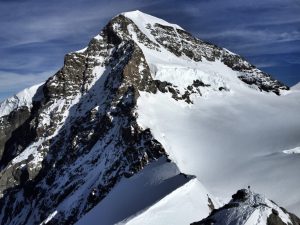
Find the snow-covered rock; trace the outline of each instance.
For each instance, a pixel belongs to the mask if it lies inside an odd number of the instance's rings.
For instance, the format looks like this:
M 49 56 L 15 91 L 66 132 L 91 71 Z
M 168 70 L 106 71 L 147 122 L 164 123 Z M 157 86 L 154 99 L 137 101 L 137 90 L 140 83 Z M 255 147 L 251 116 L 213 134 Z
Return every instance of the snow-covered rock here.
M 288 213 L 285 209 L 280 207 L 274 202 L 269 200 L 262 195 L 253 192 L 246 189 L 242 189 L 232 196 L 232 200 L 227 204 L 220 208 L 213 211 L 211 215 L 201 221 L 192 223 L 191 225 L 245 225 L 296 225 L 300 224 L 300 219 L 295 216 L 295 215 Z
M 8 115 L 13 111 L 18 109 L 22 107 L 26 107 L 31 110 L 33 98 L 36 93 L 38 88 L 42 86 L 42 84 L 37 84 L 39 85 L 35 85 L 29 88 L 27 88 L 15 95 L 7 99 L 0 103 L 0 117 L 2 117 Z

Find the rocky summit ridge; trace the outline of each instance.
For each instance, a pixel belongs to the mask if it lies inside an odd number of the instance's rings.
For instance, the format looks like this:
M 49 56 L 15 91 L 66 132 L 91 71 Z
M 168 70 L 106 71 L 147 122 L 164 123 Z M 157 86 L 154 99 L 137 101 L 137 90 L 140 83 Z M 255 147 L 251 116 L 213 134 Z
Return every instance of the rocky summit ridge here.
M 227 225 L 231 224 L 250 225 L 258 224 L 265 225 L 296 225 L 300 224 L 300 219 L 294 215 L 287 212 L 284 208 L 280 207 L 274 202 L 269 200 L 262 195 L 255 193 L 248 189 L 242 189 L 237 191 L 232 197 L 231 201 L 229 203 L 218 209 L 213 210 L 209 216 L 201 221 L 192 223 L 191 225 Z

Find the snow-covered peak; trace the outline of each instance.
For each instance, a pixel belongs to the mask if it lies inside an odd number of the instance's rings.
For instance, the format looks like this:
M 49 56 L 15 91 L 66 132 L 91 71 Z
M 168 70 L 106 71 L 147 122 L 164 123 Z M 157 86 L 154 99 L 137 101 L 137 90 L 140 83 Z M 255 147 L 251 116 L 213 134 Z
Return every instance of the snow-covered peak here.
M 117 16 L 112 26 L 114 30 L 121 39 L 131 39 L 139 46 L 143 53 L 149 66 L 153 78 L 163 81 L 182 84 L 182 79 L 194 79 L 196 77 L 180 74 L 179 79 L 168 79 L 171 77 L 157 77 L 160 73 L 162 67 L 166 68 L 181 69 L 184 71 L 194 70 L 192 73 L 210 74 L 208 76 L 212 83 L 218 83 L 216 88 L 213 84 L 210 89 L 215 89 L 230 90 L 229 86 L 235 85 L 240 86 L 242 82 L 247 89 L 251 86 L 252 89 L 262 90 L 268 92 L 273 92 L 280 96 L 280 90 L 287 90 L 288 87 L 275 80 L 265 73 L 257 69 L 238 55 L 227 50 L 203 41 L 195 37 L 184 30 L 179 26 L 139 11 L 133 11 L 120 14 L 131 21 L 124 21 Z M 222 73 L 215 72 L 216 68 L 222 67 Z M 205 75 L 196 78 L 200 80 L 205 79 Z M 169 74 L 174 74 L 174 71 L 169 71 Z M 205 71 L 208 67 L 210 72 Z M 223 74 L 225 69 L 226 75 Z
M 0 104 L 0 117 L 2 117 L 10 114 L 12 111 L 21 107 L 26 107 L 31 108 L 34 95 L 35 95 L 38 89 L 43 83 L 41 83 L 25 89 L 13 96 L 8 98 L 2 102 Z
M 214 45 L 201 41 L 179 27 L 143 13 L 136 11 L 120 15 L 111 20 L 101 32 L 82 50 L 66 55 L 63 67 L 42 86 L 46 96 L 28 117 L 24 115 L 21 122 L 5 121 L 11 117 L 3 117 L 0 131 L 6 135 L 0 138 L 1 171 L 0 176 L 0 224 L 38 224 L 42 221 L 53 224 L 74 224 L 91 209 L 91 215 L 101 216 L 94 222 L 108 225 L 129 218 L 128 224 L 141 224 L 144 219 L 151 217 L 153 224 L 159 224 L 154 217 L 160 212 L 162 224 L 185 224 L 202 219 L 217 205 L 196 179 L 182 185 L 189 178 L 181 173 L 196 175 L 212 194 L 223 199 L 240 185 L 246 182 L 254 186 L 269 187 L 264 193 L 280 196 L 275 190 L 287 190 L 293 198 L 284 205 L 298 205 L 299 192 L 295 184 L 299 163 L 286 154 L 272 156 L 269 151 L 280 144 L 280 150 L 299 145 L 299 104 L 288 96 L 278 97 L 274 95 L 259 94 L 258 90 L 279 93 L 287 88 L 245 61 L 240 57 Z M 31 107 L 41 89 L 37 89 L 19 94 L 6 102 L 2 108 L 5 113 L 22 106 Z M 152 166 L 161 157 L 167 157 L 165 162 L 172 160 L 177 166 L 151 171 L 145 180 L 146 166 Z M 156 198 L 148 201 L 153 193 L 163 193 Z M 284 182 L 277 182 L 280 174 L 285 176 Z M 136 175 L 141 174 L 138 187 Z M 262 182 L 268 176 L 267 186 Z M 183 211 L 185 217 L 178 218 Z
M 172 24 L 164 20 L 153 16 L 142 12 L 138 10 L 134 10 L 136 11 L 131 11 L 120 14 L 130 19 L 139 27 L 146 27 L 148 23 L 149 24 L 153 25 L 156 24 L 160 24 L 166 26 L 175 27 L 173 28 L 184 30 L 180 26 L 176 24 Z
M 208 225 L 206 224 L 223 225 L 235 224 L 242 225 L 250 225 L 257 224 L 261 225 L 280 224 L 298 224 L 299 220 L 297 217 L 289 213 L 284 209 L 280 207 L 274 202 L 269 200 L 262 195 L 258 194 L 246 189 L 242 189 L 232 196 L 232 200 L 224 206 L 218 209 L 213 211 L 210 216 L 203 220 L 202 221 L 193 223 L 192 225 Z

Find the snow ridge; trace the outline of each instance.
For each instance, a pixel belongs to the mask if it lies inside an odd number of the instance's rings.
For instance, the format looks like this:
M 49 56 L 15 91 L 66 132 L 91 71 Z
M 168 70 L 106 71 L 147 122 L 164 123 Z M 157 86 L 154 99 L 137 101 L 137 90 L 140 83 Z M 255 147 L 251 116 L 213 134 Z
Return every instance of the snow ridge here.
M 206 217 L 210 214 L 213 209 L 219 208 L 220 204 L 212 196 L 200 182 L 195 178 L 190 181 L 184 185 L 183 185 L 168 195 L 140 214 L 126 221 L 117 224 L 122 225 L 137 225 L 141 224 L 146 225 L 163 225 L 167 224 L 178 225 L 190 224 L 192 222 L 196 220 L 202 219 Z
M 121 13 L 121 14 L 130 19 L 140 28 L 144 28 L 149 24 L 153 25 L 157 23 L 162 25 L 174 27 L 174 28 L 184 30 L 180 26 L 176 24 L 172 24 L 164 20 L 153 16 L 142 12 L 138 10 L 134 11 L 133 11 Z M 143 29 L 140 31 L 144 31 L 144 29 Z
M 26 107 L 30 110 L 32 106 L 32 104 L 33 98 L 37 91 L 39 87 L 40 87 L 44 84 L 42 83 L 41 83 L 28 88 L 27 88 L 15 95 L 7 99 L 0 103 L 0 117 L 2 117 L 8 115 L 13 111 L 18 109 L 22 107 Z

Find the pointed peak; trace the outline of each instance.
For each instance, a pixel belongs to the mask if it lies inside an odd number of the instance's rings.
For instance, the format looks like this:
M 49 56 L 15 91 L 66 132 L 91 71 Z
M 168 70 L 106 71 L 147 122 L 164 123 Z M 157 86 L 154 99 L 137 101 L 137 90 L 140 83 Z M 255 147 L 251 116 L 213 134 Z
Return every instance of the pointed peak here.
M 148 14 L 140 11 L 139 10 L 135 10 L 135 11 L 124 12 L 120 14 L 132 20 L 135 24 L 144 26 L 147 24 L 162 24 L 160 25 L 175 27 L 173 28 L 184 30 L 184 29 L 179 26 L 180 25 L 170 23 L 164 20 Z

